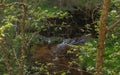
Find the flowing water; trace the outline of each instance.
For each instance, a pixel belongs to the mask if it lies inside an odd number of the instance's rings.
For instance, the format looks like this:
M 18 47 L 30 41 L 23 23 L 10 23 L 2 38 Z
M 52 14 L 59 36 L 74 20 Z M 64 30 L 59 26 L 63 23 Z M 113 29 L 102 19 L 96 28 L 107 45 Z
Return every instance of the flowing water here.
M 47 63 L 52 64 L 47 67 L 48 72 L 50 72 L 50 75 L 61 75 L 62 72 L 66 72 L 67 74 L 68 75 L 92 75 L 87 72 L 81 69 L 79 65 L 73 64 L 75 63 L 71 64 L 70 65 L 70 61 L 72 63 L 72 62 L 77 60 L 76 54 L 79 53 L 79 50 L 71 49 L 73 47 L 71 46 L 84 45 L 85 42 L 91 39 L 92 39 L 92 37 L 88 35 L 88 36 L 86 35 L 81 36 L 83 37 L 78 37 L 70 39 L 71 38 L 67 39 L 63 39 L 63 41 L 59 44 L 50 44 L 50 39 L 48 38 L 47 37 L 48 43 L 47 45 L 40 45 L 40 44 L 33 46 L 32 51 L 31 50 L 33 61 L 31 62 L 37 62 L 45 65 Z M 37 71 L 41 74 L 39 75 L 46 75 L 46 74 L 40 71 Z M 69 54 L 68 52 L 69 50 Z M 40 65 L 39 66 L 40 68 Z M 57 74 L 54 74 L 55 73 Z

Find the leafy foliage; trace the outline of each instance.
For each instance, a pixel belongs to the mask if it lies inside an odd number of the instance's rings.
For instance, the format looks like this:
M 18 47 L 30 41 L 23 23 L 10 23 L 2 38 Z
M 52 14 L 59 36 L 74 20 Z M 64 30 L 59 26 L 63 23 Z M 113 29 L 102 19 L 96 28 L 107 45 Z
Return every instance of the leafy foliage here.
M 19 69 L 20 59 L 21 54 L 22 42 L 21 44 L 22 39 L 20 27 L 21 23 L 21 11 L 23 9 L 18 7 L 20 6 L 14 6 L 16 7 L 10 6 L 12 7 L 6 7 L 0 8 L 0 43 L 2 40 L 2 44 L 0 47 L 0 68 L 0 75 L 4 75 L 8 74 L 6 70 L 7 70 L 7 66 L 6 68 L 4 61 L 5 59 L 2 54 L 2 45 L 4 45 L 6 54 L 9 59 L 10 65 L 11 65 L 11 69 L 13 72 L 13 74 L 17 74 Z M 39 37 L 39 35 L 38 35 L 42 28 L 46 29 L 52 25 L 47 26 L 43 25 L 43 24 L 42 20 L 48 17 L 57 17 L 61 18 L 68 15 L 69 14 L 65 12 L 66 8 L 64 6 L 61 10 L 60 8 L 56 6 L 52 7 L 52 5 L 50 6 L 48 6 L 49 2 L 51 2 L 51 0 L 47 2 L 47 0 L 40 0 L 34 1 L 36 0 L 32 0 L 28 3 L 30 4 L 28 7 L 27 17 L 25 21 L 25 34 L 27 45 L 27 56 L 25 68 L 26 73 L 31 73 L 33 72 L 29 70 L 30 67 L 28 62 L 29 60 L 30 54 L 29 54 L 31 46 L 33 45 L 42 43 L 43 44 L 45 43 L 46 39 L 45 37 Z M 120 57 L 120 32 L 119 34 L 120 29 L 120 25 L 119 25 L 108 35 L 107 36 L 105 49 L 104 60 L 103 75 L 120 75 L 119 68 L 120 70 L 120 66 L 119 64 L 120 60 L 119 55 Z M 96 60 L 96 56 L 97 48 L 96 50 L 97 44 L 97 39 L 93 39 L 91 40 L 86 42 L 85 45 L 82 46 L 78 46 L 76 45 L 67 52 L 70 53 L 71 53 L 73 49 L 80 50 L 80 52 L 76 54 L 79 60 L 71 62 L 68 63 L 70 64 L 74 63 L 78 65 L 83 69 L 85 69 L 91 73 L 95 73 Z M 120 1 L 118 0 L 111 0 L 111 4 L 109 13 L 107 21 L 107 24 L 111 24 L 111 23 L 119 18 L 120 18 Z M 47 63 L 47 64 L 37 67 L 32 66 L 32 69 L 35 70 L 45 71 L 47 75 L 49 75 L 49 73 L 47 70 L 47 69 L 50 65 L 50 63 Z M 59 43 L 64 39 L 60 37 L 50 37 L 51 42 L 55 44 L 56 44 L 56 42 Z M 90 6 L 95 6 L 98 0 L 94 0 L 95 1 L 95 5 L 92 1 L 90 1 L 84 5 L 87 7 L 90 3 Z M 18 0 L 6 0 L 7 3 L 15 2 Z M 80 0 L 81 7 L 82 6 L 84 6 L 83 2 L 87 0 Z M 63 71 L 61 75 L 66 75 L 66 72 Z M 57 28 L 56 26 L 55 30 L 60 29 L 59 27 Z

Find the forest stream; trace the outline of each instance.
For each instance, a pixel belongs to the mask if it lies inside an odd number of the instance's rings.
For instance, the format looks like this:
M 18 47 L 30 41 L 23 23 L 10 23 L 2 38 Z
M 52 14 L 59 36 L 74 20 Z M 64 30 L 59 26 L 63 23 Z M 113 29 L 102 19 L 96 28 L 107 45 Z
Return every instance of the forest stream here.
M 51 44 L 49 43 L 44 45 L 38 44 L 33 46 L 31 52 L 32 57 L 31 58 L 32 66 L 39 67 L 45 65 L 47 65 L 47 67 L 43 69 L 46 69 L 50 74 L 51 75 L 60 75 L 64 72 L 68 73 L 66 74 L 69 75 L 92 75 L 86 71 L 87 70 L 81 68 L 80 66 L 81 65 L 73 62 L 78 62 L 79 60 L 78 61 L 78 56 L 76 55 L 79 55 L 81 51 L 80 48 L 81 45 L 84 45 L 85 42 L 93 38 L 89 35 L 84 35 L 80 37 L 76 37 L 71 39 L 63 39 L 63 41 L 61 43 L 57 44 Z M 39 70 L 36 71 L 38 72 L 35 71 L 35 73 L 40 73 L 38 74 L 42 75 L 46 75 L 45 73 L 47 72 L 43 72 Z M 79 48 L 74 48 L 77 46 Z M 50 40 L 47 41 L 50 42 Z M 48 39 L 50 38 L 45 38 Z

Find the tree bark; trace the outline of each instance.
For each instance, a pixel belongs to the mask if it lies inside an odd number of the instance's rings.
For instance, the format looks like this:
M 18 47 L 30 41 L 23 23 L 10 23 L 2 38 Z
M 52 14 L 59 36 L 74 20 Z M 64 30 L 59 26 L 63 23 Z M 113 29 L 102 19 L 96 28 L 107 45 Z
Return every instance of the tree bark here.
M 26 43 L 26 39 L 24 30 L 25 26 L 25 22 L 27 9 L 28 0 L 25 0 L 25 5 L 23 7 L 23 13 L 22 18 L 21 25 L 20 29 L 21 27 L 22 39 L 22 46 L 21 53 L 22 51 L 21 56 L 21 61 L 20 66 L 19 75 L 25 75 L 24 70 L 25 63 L 26 53 L 26 45 L 27 47 Z
M 105 40 L 107 32 L 106 23 L 106 21 L 108 13 L 109 4 L 109 0 L 104 0 L 103 9 L 102 10 L 102 14 L 100 20 L 100 24 L 99 28 L 100 26 L 99 31 L 98 45 L 97 57 L 96 66 L 97 71 L 96 69 L 97 72 L 97 75 L 102 75 L 102 68 L 103 60 L 104 48 Z

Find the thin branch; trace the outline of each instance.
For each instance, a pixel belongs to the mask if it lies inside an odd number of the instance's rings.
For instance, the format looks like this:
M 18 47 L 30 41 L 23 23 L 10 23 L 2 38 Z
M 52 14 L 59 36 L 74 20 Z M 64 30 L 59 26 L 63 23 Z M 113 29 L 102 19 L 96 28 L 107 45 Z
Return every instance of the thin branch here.
M 120 19 L 115 22 L 110 26 L 109 26 L 107 30 L 108 32 L 112 30 L 116 27 L 119 22 L 120 24 Z
M 27 6 L 27 4 L 20 2 L 15 2 L 13 3 L 6 4 L 4 3 L 0 3 L 0 7 L 8 7 L 17 5 L 22 6 Z
M 63 66 L 69 69 L 73 69 L 80 72 L 87 72 L 87 71 L 80 69 L 82 68 L 77 68 L 70 66 L 62 64 L 56 64 L 59 66 Z
M 10 69 L 12 69 L 10 64 L 9 59 L 6 53 L 6 50 L 4 44 L 5 43 L 4 40 L 2 41 L 0 41 L 0 45 L 2 46 L 0 46 L 2 50 L 2 55 L 4 59 L 4 62 L 5 64 L 9 75 L 13 75 L 12 72 L 12 70 Z
M 25 32 L 23 31 L 25 31 L 24 27 L 25 29 L 25 22 L 27 9 L 27 6 L 23 6 L 23 13 L 21 21 L 21 25 L 20 29 L 21 27 L 22 40 L 22 48 L 21 53 L 22 51 L 21 56 L 21 62 L 20 66 L 19 75 L 24 75 L 24 68 L 25 64 L 26 52 L 26 43 Z
M 23 15 L 22 15 L 22 19 L 21 19 L 21 33 L 22 33 L 22 56 L 21 56 L 20 71 L 19 71 L 19 75 L 24 75 L 25 56 L 26 57 L 26 39 L 25 40 L 24 25 L 25 25 L 26 11 L 27 11 L 27 7 L 29 6 L 27 5 L 28 3 L 27 2 L 28 2 L 28 0 L 26 0 L 26 2 L 24 3 L 23 2 L 13 2 L 13 3 L 6 4 L 6 3 L 0 3 L 0 7 L 10 7 L 10 6 L 14 6 L 16 5 L 21 7 L 23 7 Z M 7 62 L 6 65 L 11 66 Z M 8 68 L 8 73 L 11 70 Z M 13 75 L 10 72 L 9 75 Z M 3 49 L 3 53 L 4 53 L 4 49 Z M 3 47 L 4 48 L 4 47 Z
M 15 50 L 16 49 L 13 49 L 13 53 L 15 58 L 18 65 L 20 66 L 19 60 L 18 59 L 17 54 Z

